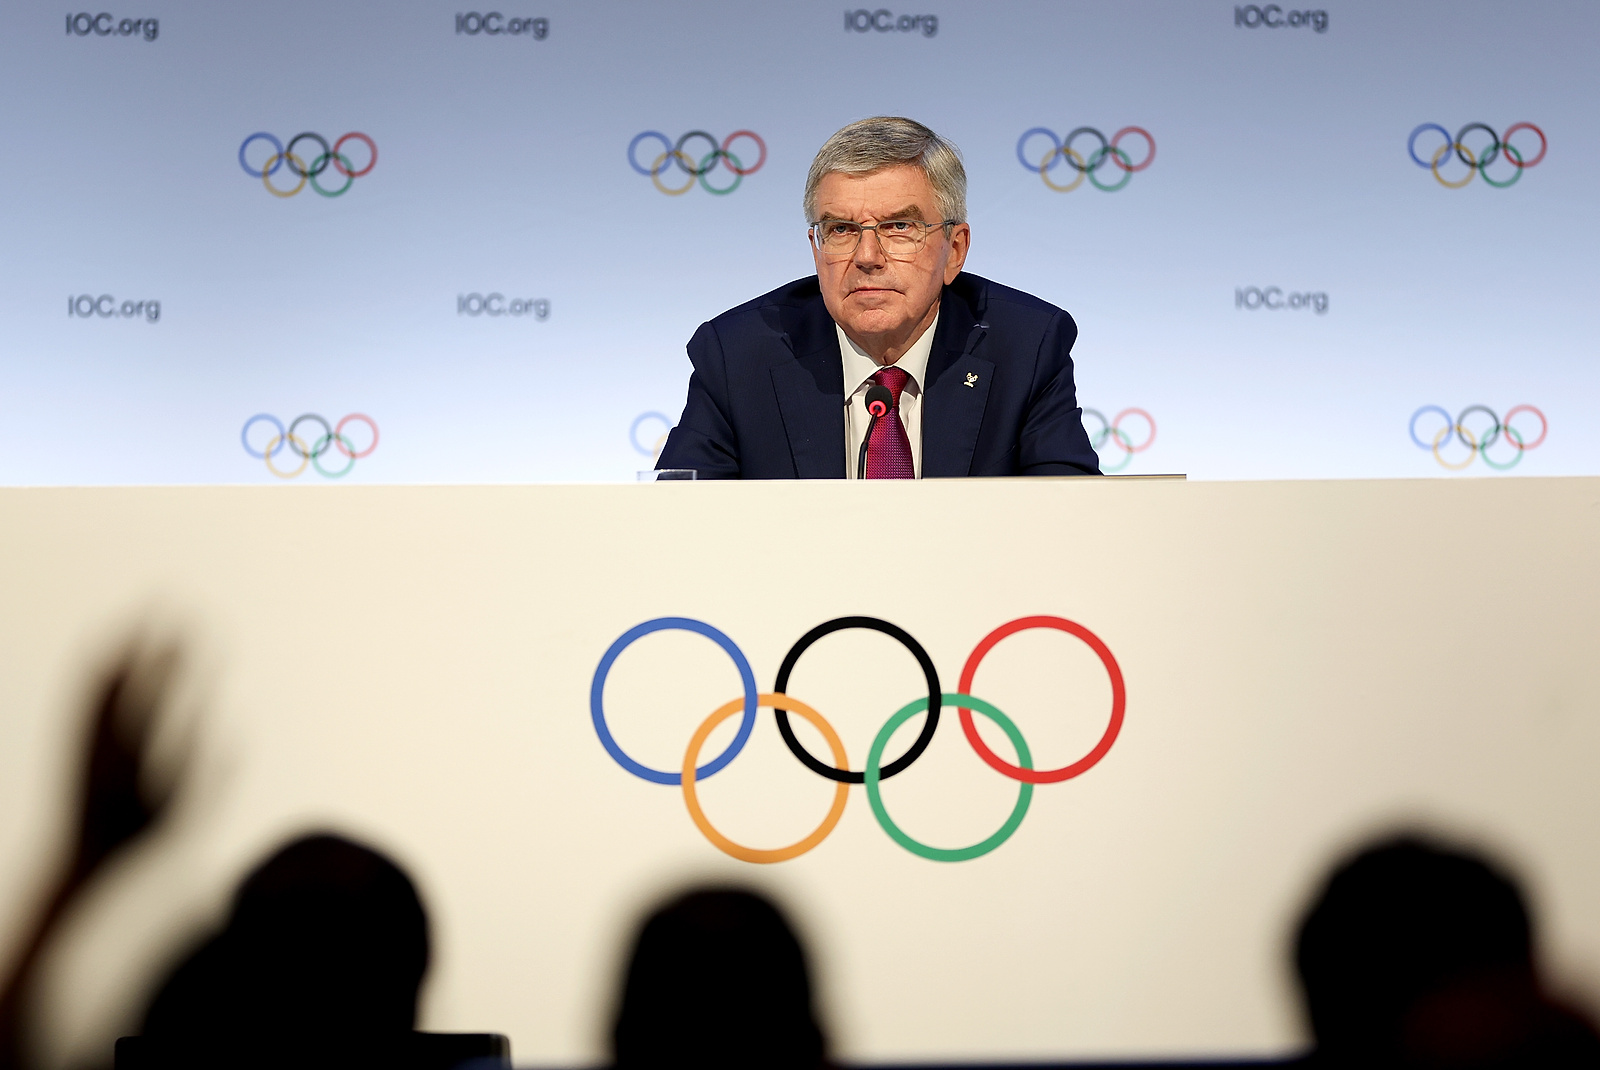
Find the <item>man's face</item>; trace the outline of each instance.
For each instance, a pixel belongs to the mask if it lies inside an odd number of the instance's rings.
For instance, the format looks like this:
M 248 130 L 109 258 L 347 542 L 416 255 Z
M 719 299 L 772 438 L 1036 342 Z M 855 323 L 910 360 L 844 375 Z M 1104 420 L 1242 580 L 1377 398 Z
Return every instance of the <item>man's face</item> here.
M 964 223 L 952 227 L 948 239 L 941 227 L 929 231 L 926 242 L 912 260 L 886 258 L 875 232 L 864 232 L 853 255 L 836 257 L 812 249 L 826 310 L 852 340 L 879 360 L 896 360 L 933 320 L 942 288 L 962 270 L 970 239 L 969 227 Z M 817 186 L 817 217 L 871 224 L 902 218 L 936 223 L 941 219 L 932 187 L 919 167 L 899 164 L 867 175 L 827 174 Z

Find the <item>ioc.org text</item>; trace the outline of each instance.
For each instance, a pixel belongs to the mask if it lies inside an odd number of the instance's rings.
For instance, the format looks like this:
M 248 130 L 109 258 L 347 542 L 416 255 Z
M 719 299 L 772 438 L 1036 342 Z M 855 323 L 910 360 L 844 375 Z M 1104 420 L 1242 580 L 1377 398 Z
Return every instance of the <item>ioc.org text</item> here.
M 520 298 L 508 298 L 502 293 L 494 292 L 486 295 L 478 293 L 458 294 L 457 303 L 457 315 L 500 317 L 531 317 L 536 320 L 546 320 L 550 314 L 550 301 L 546 299 Z
M 149 323 L 158 323 L 161 313 L 161 305 L 159 300 L 119 300 L 108 294 L 96 295 L 83 294 L 68 296 L 68 318 L 95 319 L 141 319 Z
M 549 33 L 549 19 L 544 17 L 524 17 L 506 16 L 499 12 L 479 13 L 478 12 L 458 13 L 455 17 L 455 33 L 459 35 L 476 36 L 480 35 L 495 36 L 525 36 L 535 40 L 545 40 Z
M 897 15 L 886 9 L 869 10 L 868 9 L 845 10 L 844 19 L 846 32 L 869 33 L 920 33 L 926 37 L 936 36 L 938 29 L 938 16 L 930 14 L 915 15 L 905 14 Z
M 66 32 L 68 36 L 129 37 L 141 37 L 146 41 L 155 41 L 159 34 L 159 24 L 156 18 L 118 18 L 109 13 L 92 14 L 85 12 L 66 15 Z
M 1311 28 L 1318 34 L 1328 32 L 1329 18 L 1327 10 L 1286 10 L 1276 3 L 1263 6 L 1251 5 L 1234 7 L 1234 23 L 1236 27 L 1252 29 Z
M 1293 311 L 1312 310 L 1319 315 L 1325 314 L 1330 306 L 1327 292 L 1289 292 L 1278 286 L 1257 287 L 1250 286 L 1235 288 L 1235 309 L 1252 311 L 1259 310 L 1289 310 Z

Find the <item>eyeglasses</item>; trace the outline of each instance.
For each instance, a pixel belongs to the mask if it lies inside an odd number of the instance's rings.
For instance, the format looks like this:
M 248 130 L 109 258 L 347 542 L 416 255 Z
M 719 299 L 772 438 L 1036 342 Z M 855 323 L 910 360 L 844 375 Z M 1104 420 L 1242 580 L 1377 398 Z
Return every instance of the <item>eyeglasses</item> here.
M 853 255 L 866 231 L 875 231 L 881 249 L 886 256 L 899 259 L 912 259 L 921 251 L 932 229 L 953 226 L 960 221 L 948 220 L 931 223 L 907 219 L 887 220 L 876 224 L 868 225 L 846 220 L 824 219 L 811 223 L 810 234 L 815 248 L 826 256 L 840 258 Z

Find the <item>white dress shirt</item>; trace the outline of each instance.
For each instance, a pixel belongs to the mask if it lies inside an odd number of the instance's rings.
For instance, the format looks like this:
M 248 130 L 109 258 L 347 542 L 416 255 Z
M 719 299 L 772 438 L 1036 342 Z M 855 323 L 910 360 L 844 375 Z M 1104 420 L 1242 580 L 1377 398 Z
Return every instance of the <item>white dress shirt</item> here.
M 866 410 L 865 394 L 872 383 L 872 377 L 882 367 L 854 343 L 836 323 L 843 367 L 843 379 L 848 399 L 845 413 L 846 461 L 847 478 L 856 479 L 861 445 L 871 419 Z M 938 321 L 937 312 L 934 321 L 894 365 L 906 372 L 909 377 L 900 395 L 898 411 L 908 436 L 915 475 L 921 479 L 922 469 L 921 400 L 924 380 Z

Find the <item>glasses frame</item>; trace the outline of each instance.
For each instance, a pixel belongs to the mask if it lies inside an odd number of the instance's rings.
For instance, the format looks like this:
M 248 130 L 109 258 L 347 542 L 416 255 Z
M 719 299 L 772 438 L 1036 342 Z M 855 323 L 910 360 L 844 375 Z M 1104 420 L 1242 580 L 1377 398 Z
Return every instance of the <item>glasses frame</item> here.
M 922 228 L 915 250 L 908 256 L 891 254 L 883 244 L 882 238 L 878 237 L 879 248 L 887 258 L 905 260 L 914 259 L 925 248 L 929 234 L 934 228 L 945 228 L 948 235 L 949 228 L 960 224 L 958 220 L 948 219 L 930 223 L 915 219 L 898 219 L 884 220 L 877 224 L 862 224 L 852 220 L 827 218 L 813 221 L 808 225 L 808 232 L 813 246 L 820 255 L 836 260 L 854 257 L 867 231 L 877 231 L 881 227 L 898 224 L 913 224 Z M 857 239 L 848 251 L 842 252 L 829 251 L 823 248 L 819 228 L 826 223 L 847 223 L 857 228 Z

